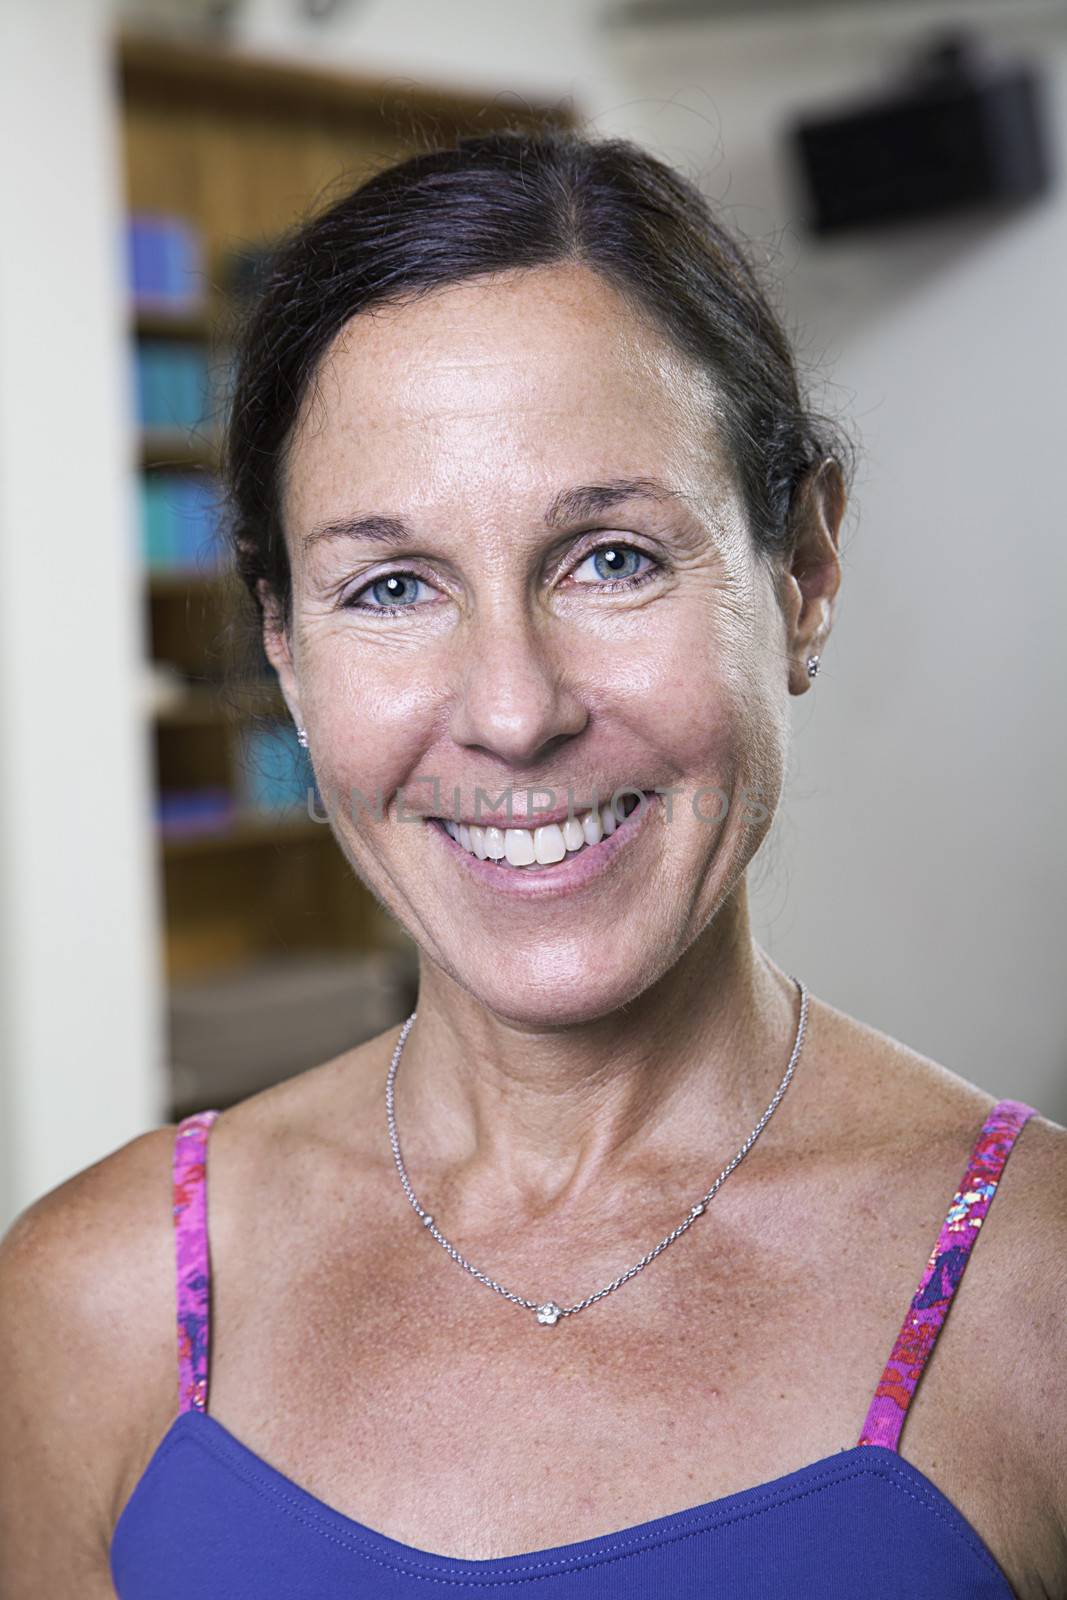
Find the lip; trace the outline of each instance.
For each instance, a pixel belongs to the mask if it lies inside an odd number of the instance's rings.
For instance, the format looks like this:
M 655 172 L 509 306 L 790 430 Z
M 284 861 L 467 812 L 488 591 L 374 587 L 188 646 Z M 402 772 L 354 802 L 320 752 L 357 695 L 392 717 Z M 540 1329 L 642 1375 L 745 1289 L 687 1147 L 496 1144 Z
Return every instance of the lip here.
M 479 859 L 451 838 L 439 821 L 427 819 L 426 826 L 477 884 L 497 894 L 519 899 L 560 898 L 583 889 L 615 867 L 635 845 L 648 826 L 649 819 L 662 803 L 662 797 L 654 793 L 645 795 L 645 803 L 636 807 L 616 828 L 615 832 L 593 845 L 588 845 L 559 862 L 535 872 L 499 865 L 492 861 Z

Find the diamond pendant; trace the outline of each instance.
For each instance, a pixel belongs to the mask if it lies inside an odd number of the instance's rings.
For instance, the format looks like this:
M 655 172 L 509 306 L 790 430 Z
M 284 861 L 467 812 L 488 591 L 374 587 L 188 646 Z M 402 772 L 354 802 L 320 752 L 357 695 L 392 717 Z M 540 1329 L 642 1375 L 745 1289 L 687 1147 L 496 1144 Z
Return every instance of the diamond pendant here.
M 555 1324 L 562 1313 L 561 1308 L 550 1301 L 537 1308 L 537 1319 L 540 1324 L 550 1326 Z

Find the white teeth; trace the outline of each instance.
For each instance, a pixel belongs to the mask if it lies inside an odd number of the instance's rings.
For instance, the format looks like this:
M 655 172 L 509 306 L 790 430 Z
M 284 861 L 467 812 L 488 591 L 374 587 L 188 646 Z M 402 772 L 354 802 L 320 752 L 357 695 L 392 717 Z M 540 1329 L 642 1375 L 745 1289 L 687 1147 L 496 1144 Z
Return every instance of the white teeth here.
M 526 866 L 532 864 L 536 858 L 533 833 L 529 830 L 508 828 L 504 833 L 505 856 L 511 866 Z
M 503 831 L 498 827 L 489 824 L 484 831 L 486 855 L 488 859 L 497 860 L 503 859 L 505 855 L 505 843 Z
M 567 856 L 614 833 L 626 814 L 624 805 L 619 806 L 620 816 L 609 802 L 599 809 L 566 818 L 562 824 L 550 823 L 531 829 L 459 824 L 449 819 L 442 819 L 446 830 L 455 841 L 479 859 L 503 861 L 516 868 L 559 863 Z
M 562 823 L 562 835 L 565 846 L 568 852 L 572 852 L 581 848 L 586 841 L 581 819 L 574 817 L 569 817 Z
M 565 858 L 567 850 L 562 829 L 557 823 L 542 825 L 534 830 L 534 850 L 537 863 L 545 865 L 555 864 Z

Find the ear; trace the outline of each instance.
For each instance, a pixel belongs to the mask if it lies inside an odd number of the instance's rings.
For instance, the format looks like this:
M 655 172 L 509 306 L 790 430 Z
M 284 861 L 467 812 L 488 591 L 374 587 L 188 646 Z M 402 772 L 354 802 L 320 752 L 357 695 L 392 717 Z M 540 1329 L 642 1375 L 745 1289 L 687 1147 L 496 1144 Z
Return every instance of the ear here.
M 285 624 L 282 606 L 266 579 L 260 577 L 255 585 L 262 609 L 262 640 L 265 653 L 278 675 L 280 687 L 290 713 L 298 727 L 304 726 L 300 705 L 300 698 L 292 656 L 290 632 Z
M 782 582 L 782 602 L 787 624 L 789 691 L 797 695 L 807 692 L 813 682 L 807 671 L 808 657 L 822 653 L 831 630 L 836 597 L 841 577 L 838 543 L 847 497 L 842 469 L 835 458 L 827 457 L 798 485 L 791 514 L 795 532 L 793 552 Z

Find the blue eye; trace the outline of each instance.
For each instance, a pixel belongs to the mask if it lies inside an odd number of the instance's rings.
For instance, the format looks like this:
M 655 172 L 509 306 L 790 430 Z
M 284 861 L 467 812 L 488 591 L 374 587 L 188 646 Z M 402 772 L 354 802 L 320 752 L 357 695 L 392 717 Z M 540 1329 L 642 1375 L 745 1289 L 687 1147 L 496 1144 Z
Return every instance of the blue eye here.
M 574 577 L 583 585 L 586 581 L 577 576 L 588 563 L 593 563 L 594 582 L 589 585 L 601 588 L 632 587 L 650 577 L 658 568 L 657 564 L 642 551 L 632 546 L 619 543 L 600 546 L 589 554 L 574 570 Z M 637 564 L 642 561 L 650 563 L 646 569 L 640 571 Z
M 417 603 L 417 590 L 425 581 L 412 572 L 393 572 L 385 575 L 373 581 L 363 589 L 355 592 L 344 605 L 348 608 L 392 612 L 411 608 Z M 372 597 L 369 604 L 364 596 Z

